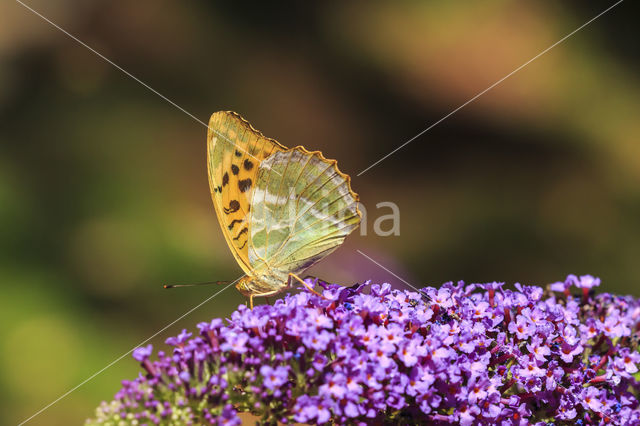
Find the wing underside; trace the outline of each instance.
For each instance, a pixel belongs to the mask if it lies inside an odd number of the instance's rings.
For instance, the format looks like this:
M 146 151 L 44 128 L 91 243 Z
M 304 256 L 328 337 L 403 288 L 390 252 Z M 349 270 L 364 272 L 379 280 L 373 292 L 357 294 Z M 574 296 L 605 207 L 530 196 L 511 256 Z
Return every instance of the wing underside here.
M 225 238 L 234 256 L 246 274 L 253 275 L 248 253 L 250 233 L 248 217 L 252 207 L 251 201 L 260 164 L 266 158 L 275 152 L 287 149 L 276 141 L 265 137 L 238 114 L 231 112 L 217 112 L 210 116 L 207 147 L 207 158 L 210 189 L 215 210 Z
M 326 160 L 320 152 L 309 152 L 301 146 L 287 150 L 275 152 L 261 163 L 256 177 L 257 181 L 251 202 L 252 210 L 249 215 L 251 224 L 248 254 L 251 268 L 257 271 L 269 272 L 284 277 L 291 272 L 298 274 L 314 264 L 337 248 L 359 224 L 361 215 L 357 205 L 359 197 L 351 190 L 349 177 L 338 170 L 335 160 Z

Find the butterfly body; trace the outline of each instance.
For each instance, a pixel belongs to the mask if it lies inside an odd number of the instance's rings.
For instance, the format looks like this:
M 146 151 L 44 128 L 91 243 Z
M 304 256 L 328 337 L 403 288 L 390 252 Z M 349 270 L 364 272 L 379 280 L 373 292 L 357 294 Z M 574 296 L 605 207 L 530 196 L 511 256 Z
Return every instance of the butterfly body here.
M 244 295 L 248 297 L 257 296 L 270 296 L 281 292 L 288 288 L 289 277 L 268 276 L 264 275 L 260 276 L 245 276 L 236 284 L 236 288 Z
M 318 151 L 309 151 L 301 146 L 287 148 L 276 141 L 265 137 L 237 114 L 232 112 L 217 112 L 212 115 L 209 125 L 208 144 L 208 165 L 210 188 L 215 209 L 226 240 L 239 264 L 247 275 L 236 286 L 240 292 L 250 297 L 274 295 L 288 287 L 291 277 L 295 277 L 337 248 L 359 224 L 361 215 L 357 205 L 359 197 L 350 189 L 350 177 L 338 171 L 335 160 L 328 160 Z

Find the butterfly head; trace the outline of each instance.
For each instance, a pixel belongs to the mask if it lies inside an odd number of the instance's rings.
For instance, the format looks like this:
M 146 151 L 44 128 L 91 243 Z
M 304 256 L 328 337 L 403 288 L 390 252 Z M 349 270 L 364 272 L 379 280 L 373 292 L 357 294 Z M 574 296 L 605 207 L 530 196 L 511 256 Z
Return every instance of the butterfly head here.
M 251 289 L 252 285 L 251 287 L 252 278 L 247 276 L 241 278 L 239 282 L 235 286 L 240 293 L 247 297 L 251 296 L 254 292 Z

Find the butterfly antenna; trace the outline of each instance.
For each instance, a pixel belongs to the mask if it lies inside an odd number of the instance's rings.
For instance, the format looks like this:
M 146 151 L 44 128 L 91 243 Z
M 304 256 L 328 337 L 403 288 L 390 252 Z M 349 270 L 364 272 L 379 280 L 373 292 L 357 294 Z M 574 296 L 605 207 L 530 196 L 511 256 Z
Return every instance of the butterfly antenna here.
M 165 284 L 162 288 L 168 289 L 172 288 L 189 287 L 197 286 L 212 285 L 223 285 L 231 283 L 231 281 L 212 281 L 210 282 L 204 282 L 185 284 Z

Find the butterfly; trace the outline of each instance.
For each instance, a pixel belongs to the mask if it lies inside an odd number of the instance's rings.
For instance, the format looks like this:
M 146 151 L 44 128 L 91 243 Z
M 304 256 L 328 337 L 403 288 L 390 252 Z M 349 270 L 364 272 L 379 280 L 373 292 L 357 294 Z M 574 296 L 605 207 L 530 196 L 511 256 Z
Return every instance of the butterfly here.
M 288 288 L 295 280 L 307 285 L 298 275 L 338 248 L 347 236 L 360 225 L 361 215 L 358 205 L 358 195 L 351 190 L 349 176 L 339 171 L 335 160 L 326 159 L 320 151 L 309 151 L 301 146 L 287 148 L 276 141 L 266 137 L 235 112 L 221 110 L 210 117 L 207 141 L 207 156 L 209 183 L 215 211 L 227 243 L 238 263 L 246 275 L 237 282 L 236 288 L 249 299 L 253 308 L 253 297 L 274 295 Z

